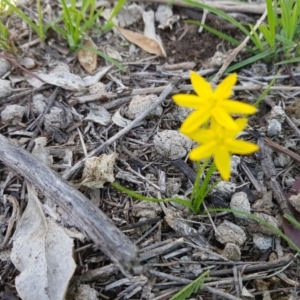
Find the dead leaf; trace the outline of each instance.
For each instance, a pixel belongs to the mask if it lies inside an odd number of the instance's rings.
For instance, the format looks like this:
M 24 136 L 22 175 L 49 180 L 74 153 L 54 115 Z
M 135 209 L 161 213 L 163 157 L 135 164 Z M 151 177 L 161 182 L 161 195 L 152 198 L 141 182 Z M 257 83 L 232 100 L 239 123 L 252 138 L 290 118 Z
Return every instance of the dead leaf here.
M 13 237 L 13 248 L 11 254 L 11 260 L 20 273 L 16 278 L 15 283 L 19 296 L 24 300 L 57 300 L 64 299 L 69 282 L 74 272 L 76 265 L 73 259 L 73 241 L 68 236 L 63 229 L 51 220 L 45 218 L 40 202 L 34 189 L 30 184 L 27 184 L 28 194 L 28 203 Z
M 164 56 L 160 46 L 158 42 L 155 40 L 151 38 L 149 38 L 144 35 L 140 33 L 135 32 L 119 27 L 117 27 L 120 33 L 129 41 L 135 44 L 147 52 L 153 54 L 160 56 Z
M 77 56 L 80 64 L 88 73 L 92 75 L 94 70 L 97 68 L 97 54 L 87 49 L 80 49 Z M 84 44 L 86 47 L 91 48 L 97 50 L 97 47 L 91 39 L 88 39 Z

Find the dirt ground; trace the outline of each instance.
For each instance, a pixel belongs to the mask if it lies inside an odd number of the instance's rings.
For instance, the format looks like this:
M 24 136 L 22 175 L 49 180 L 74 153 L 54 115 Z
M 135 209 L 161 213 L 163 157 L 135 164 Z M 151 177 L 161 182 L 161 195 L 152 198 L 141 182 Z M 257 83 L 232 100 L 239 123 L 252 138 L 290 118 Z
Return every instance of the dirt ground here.
M 209 269 L 209 274 L 199 289 L 185 299 L 233 299 L 286 300 L 299 299 L 299 258 L 292 243 L 300 247 L 299 230 L 283 218 L 284 214 L 293 215 L 299 222 L 299 132 L 300 120 L 299 97 L 299 65 L 283 67 L 272 89 L 260 104 L 258 113 L 251 117 L 242 138 L 258 144 L 261 150 L 254 155 L 232 158 L 232 174 L 229 182 L 220 181 L 205 200 L 201 214 L 195 215 L 183 206 L 174 202 L 160 203 L 141 201 L 123 191 L 119 191 L 110 184 L 115 182 L 132 191 L 151 198 L 189 198 L 196 175 L 195 164 L 188 160 L 189 150 L 194 146 L 191 141 L 178 136 L 178 128 L 189 111 L 177 107 L 171 98 L 172 94 L 193 92 L 188 76 L 191 70 L 199 72 L 206 78 L 213 78 L 235 47 L 206 31 L 198 32 L 199 27 L 185 21 L 190 17 L 201 21 L 202 12 L 188 11 L 179 5 L 172 8 L 178 19 L 171 28 L 160 29 L 155 21 L 156 32 L 160 38 L 167 57 L 156 56 L 129 42 L 116 30 L 100 36 L 97 30 L 89 32 L 93 41 L 99 48 L 114 57 L 121 56 L 125 71 L 120 70 L 102 58 L 97 57 L 97 66 L 90 74 L 82 65 L 76 53 L 70 52 L 65 41 L 53 31 L 48 32 L 46 43 L 42 44 L 34 33 L 14 15 L 9 21 L 18 53 L 0 52 L 1 69 L 7 71 L 1 73 L 0 115 L 0 299 L 28 299 L 28 286 L 36 289 L 36 296 L 43 289 L 44 297 L 35 299 L 122 299 L 169 299 Z M 253 104 L 280 69 L 272 63 L 260 61 L 237 70 L 239 79 L 234 91 L 234 99 Z M 210 14 L 206 23 L 242 41 L 243 35 Z M 230 208 L 252 213 L 252 219 L 224 211 L 206 213 L 207 209 Z M 125 29 L 143 33 L 143 22 L 139 20 Z M 243 50 L 231 64 L 251 56 Z M 157 11 L 159 5 L 151 2 L 143 9 Z M 253 219 L 259 216 L 277 232 Z M 214 172 L 211 179 L 215 184 L 220 180 L 219 172 Z M 255 22 L 259 15 L 244 14 Z M 149 108 L 157 99 L 162 99 L 155 107 Z M 293 205 L 287 200 L 294 195 Z M 41 78 L 46 82 L 41 86 Z

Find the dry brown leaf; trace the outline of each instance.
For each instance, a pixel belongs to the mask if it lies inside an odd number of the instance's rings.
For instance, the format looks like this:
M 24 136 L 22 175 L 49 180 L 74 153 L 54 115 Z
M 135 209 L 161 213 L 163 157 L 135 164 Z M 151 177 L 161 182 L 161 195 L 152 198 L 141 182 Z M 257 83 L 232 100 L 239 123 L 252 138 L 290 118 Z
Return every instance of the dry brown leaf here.
M 153 54 L 160 56 L 164 56 L 160 47 L 159 42 L 151 38 L 149 38 L 144 35 L 140 33 L 135 32 L 119 27 L 117 27 L 120 33 L 129 41 L 135 44 L 147 52 Z
M 97 54 L 93 52 L 86 49 L 80 49 L 78 52 L 78 58 L 79 62 L 84 69 L 90 74 L 92 75 L 93 71 L 97 68 Z M 87 40 L 84 44 L 86 47 L 91 48 L 97 50 L 97 47 L 92 40 Z

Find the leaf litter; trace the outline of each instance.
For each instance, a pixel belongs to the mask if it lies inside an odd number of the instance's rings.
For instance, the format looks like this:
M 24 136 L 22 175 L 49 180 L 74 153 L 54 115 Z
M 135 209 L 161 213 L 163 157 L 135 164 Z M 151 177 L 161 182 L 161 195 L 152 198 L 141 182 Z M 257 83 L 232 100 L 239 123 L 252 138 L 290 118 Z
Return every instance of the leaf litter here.
M 171 101 L 170 94 L 190 92 L 189 71 L 194 70 L 206 77 L 216 72 L 226 59 L 229 45 L 225 43 L 220 52 L 219 40 L 206 32 L 199 34 L 196 26 L 183 23 L 182 18 L 187 10 L 180 7 L 146 3 L 127 5 L 119 17 L 122 36 L 115 29 L 100 37 L 96 32 L 88 32 L 96 48 L 106 49 L 107 55 L 123 62 L 127 72 L 122 72 L 91 52 L 79 53 L 77 62 L 62 40 L 49 40 L 45 48 L 37 44 L 29 46 L 25 56 L 19 63 L 29 69 L 29 73 L 15 66 L 13 71 L 10 61 L 1 58 L 5 71 L 1 80 L 0 108 L 1 136 L 6 137 L 17 147 L 26 149 L 32 139 L 32 153 L 38 160 L 40 166 L 47 165 L 55 170 L 61 181 L 69 178 L 68 193 L 82 196 L 89 211 L 75 218 L 73 205 L 63 206 L 58 194 L 53 193 L 53 199 L 46 196 L 49 186 L 45 185 L 36 192 L 28 178 L 35 178 L 32 169 L 19 174 L 19 168 L 12 169 L 0 148 L 1 169 L 0 186 L 0 258 L 2 285 L 0 293 L 4 296 L 9 292 L 24 299 L 133 299 L 167 299 L 209 268 L 210 274 L 198 296 L 204 299 L 297 299 L 299 283 L 297 277 L 298 259 L 286 242 L 265 226 L 237 214 L 213 213 L 195 216 L 182 206 L 172 202 L 162 204 L 141 202 L 115 190 L 107 183 L 117 178 L 122 185 L 150 197 L 188 199 L 194 179 L 194 165 L 185 158 L 193 143 L 179 136 L 178 128 L 188 112 L 178 108 Z M 276 81 L 275 88 L 260 106 L 258 114 L 250 118 L 249 127 L 245 130 L 246 138 L 253 141 L 258 133 L 262 152 L 257 156 L 232 158 L 233 175 L 230 182 L 221 182 L 213 189 L 205 203 L 207 207 L 229 207 L 251 213 L 262 218 L 277 228 L 282 228 L 288 237 L 299 246 L 299 231 L 282 217 L 282 213 L 291 213 L 299 222 L 297 180 L 299 176 L 299 163 L 297 122 L 300 118 L 297 96 L 299 89 L 287 73 L 283 71 Z M 238 71 L 240 85 L 234 87 L 238 98 L 253 103 L 262 92 L 261 87 L 270 82 L 277 72 L 262 62 Z M 111 237 L 118 243 L 126 234 L 126 242 L 110 248 L 112 241 L 108 238 L 101 244 L 86 228 L 102 227 L 102 219 L 90 217 L 100 208 L 109 218 Z M 17 40 L 19 46 L 26 45 L 28 40 L 26 33 Z M 139 254 L 125 252 L 133 245 L 138 248 Z M 59 87 L 59 92 L 51 103 L 54 86 Z M 289 190 L 295 196 L 287 203 Z M 103 157 L 111 156 L 113 160 L 102 162 Z M 172 86 L 178 76 L 182 77 L 182 81 Z M 81 181 L 80 193 L 74 188 Z M 7 139 L 1 139 L 3 149 Z M 139 121 L 142 112 L 147 116 Z M 15 27 L 24 32 L 16 22 Z M 76 265 L 80 274 L 74 272 Z M 13 266 L 9 267 L 10 256 Z

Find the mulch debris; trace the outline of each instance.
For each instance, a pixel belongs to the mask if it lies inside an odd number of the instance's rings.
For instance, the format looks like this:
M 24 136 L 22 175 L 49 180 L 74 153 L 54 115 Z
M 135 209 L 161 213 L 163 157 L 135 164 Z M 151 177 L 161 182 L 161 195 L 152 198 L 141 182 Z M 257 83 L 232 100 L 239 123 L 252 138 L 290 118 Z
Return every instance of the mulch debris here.
M 36 41 L 15 17 L 14 30 L 20 32 L 13 40 L 19 50 L 17 55 L 1 52 L 0 109 L 0 290 L 2 299 L 19 299 L 14 280 L 21 274 L 11 261 L 13 235 L 25 210 L 28 199 L 26 184 L 35 185 L 44 215 L 69 230 L 68 234 L 74 241 L 74 257 L 76 269 L 69 285 L 67 299 L 168 299 L 209 269 L 209 277 L 204 280 L 203 288 L 194 293 L 192 299 L 259 299 L 286 300 L 299 299 L 299 257 L 289 244 L 264 225 L 238 214 L 219 212 L 194 215 L 180 204 L 139 201 L 113 188 L 110 183 L 115 181 L 128 189 L 149 197 L 189 199 L 196 175 L 194 164 L 187 159 L 189 151 L 196 145 L 177 131 L 181 123 L 191 111 L 176 106 L 170 96 L 179 92 L 192 92 L 188 71 L 194 70 L 206 78 L 213 77 L 226 61 L 233 47 L 207 32 L 198 33 L 198 27 L 183 21 L 193 16 L 201 20 L 202 14 L 175 4 L 169 24 L 160 27 L 155 22 L 157 38 L 156 51 L 163 48 L 168 57 L 153 55 L 130 43 L 116 29 L 97 39 L 95 31 L 90 33 L 96 45 L 126 68 L 124 72 L 98 56 L 97 66 L 86 65 L 91 57 L 77 58 L 76 54 L 69 52 L 66 43 L 53 32 L 44 45 Z M 232 174 L 230 182 L 219 182 L 205 201 L 203 211 L 210 208 L 230 208 L 244 211 L 261 218 L 286 234 L 289 239 L 300 248 L 299 231 L 282 216 L 287 213 L 300 221 L 299 188 L 299 129 L 300 121 L 299 98 L 300 88 L 297 82 L 299 65 L 292 70 L 283 69 L 268 95 L 260 105 L 258 113 L 249 119 L 249 125 L 243 135 L 245 139 L 258 143 L 260 150 L 257 154 L 245 157 L 232 156 Z M 239 81 L 233 98 L 253 104 L 278 71 L 272 66 L 261 62 L 238 70 Z M 140 19 L 124 25 L 129 30 L 142 32 L 143 23 Z M 158 11 L 159 4 L 141 2 L 140 9 Z M 221 28 L 220 21 L 209 14 L 208 23 Z M 253 20 L 257 19 L 256 11 L 242 12 Z M 245 59 L 246 53 L 242 52 L 234 60 Z M 217 171 L 212 178 L 215 183 L 220 179 Z M 235 29 L 224 27 L 238 37 Z M 295 196 L 292 202 L 288 201 L 289 196 Z M 78 61 L 85 58 L 85 66 Z

